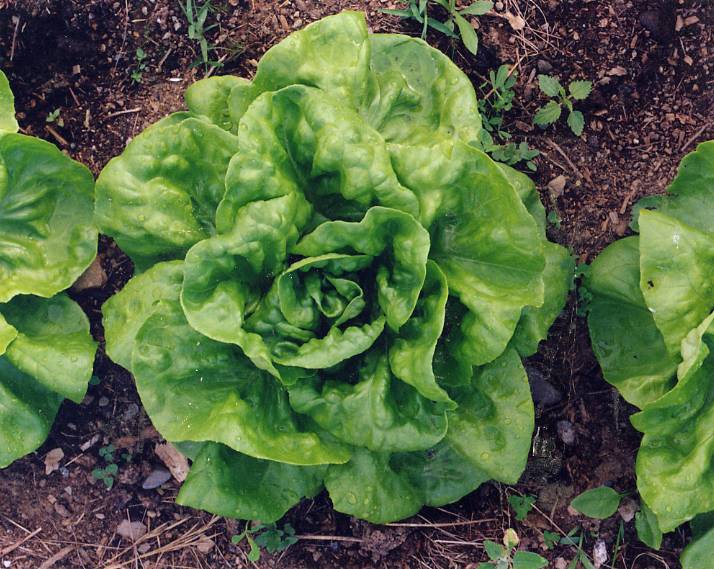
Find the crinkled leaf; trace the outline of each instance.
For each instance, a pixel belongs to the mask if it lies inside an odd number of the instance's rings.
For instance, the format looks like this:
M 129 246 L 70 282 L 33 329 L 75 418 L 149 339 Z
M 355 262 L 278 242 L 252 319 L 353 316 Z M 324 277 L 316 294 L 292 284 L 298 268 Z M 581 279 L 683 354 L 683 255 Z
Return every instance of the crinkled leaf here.
M 0 302 L 5 302 L 19 294 L 32 294 L 49 297 L 69 287 L 95 258 L 97 245 L 97 231 L 92 221 L 94 183 L 91 173 L 83 166 L 65 156 L 56 147 L 40 139 L 9 133 L 0 137 Z
M 4 354 L 7 348 L 13 340 L 17 337 L 18 333 L 16 329 L 12 325 L 11 326 L 0 312 L 0 357 Z
M 19 129 L 18 124 L 15 118 L 14 97 L 7 78 L 4 73 L 0 69 L 0 131 L 15 132 Z
M 376 276 L 378 302 L 390 328 L 396 331 L 408 320 L 415 308 L 426 274 L 426 263 L 429 250 L 429 235 L 412 216 L 398 211 L 379 207 L 370 208 L 362 221 L 356 223 L 337 221 L 323 223 L 305 237 L 292 249 L 293 253 L 308 256 L 316 256 L 331 252 L 354 252 L 384 259 L 378 265 Z
M 249 80 L 229 75 L 224 76 L 212 77 L 197 81 L 188 87 L 184 96 L 189 111 L 195 115 L 202 116 L 218 126 L 235 134 L 237 133 L 238 123 L 234 121 L 230 113 L 229 102 L 232 89 L 248 88 L 250 84 Z
M 682 569 L 708 569 L 711 565 L 711 561 L 714 556 L 714 527 L 704 534 L 695 537 L 687 546 L 682 553 L 680 560 L 682 565 Z
M 190 328 L 177 302 L 163 301 L 143 325 L 137 335 L 132 361 L 132 369 L 142 401 L 155 426 L 168 440 L 221 442 L 237 451 L 253 457 L 300 465 L 310 465 L 345 462 L 349 456 L 347 449 L 324 441 L 314 432 L 304 429 L 290 409 L 287 394 L 275 380 L 255 367 L 232 345 L 214 342 Z
M 298 466 L 267 460 L 261 460 L 236 452 L 221 444 L 209 443 L 203 447 L 193 463 L 190 472 L 177 497 L 178 504 L 203 510 L 222 516 L 245 519 L 259 520 L 263 523 L 270 523 L 278 520 L 304 497 L 312 497 L 320 491 L 327 466 Z
M 95 219 L 102 232 L 112 236 L 126 253 L 143 268 L 163 260 L 181 259 L 192 245 L 213 233 L 216 210 L 225 190 L 225 177 L 230 159 L 238 149 L 238 138 L 209 122 L 190 117 L 187 113 L 176 113 L 157 123 L 132 140 L 121 155 L 111 160 L 97 179 Z
M 512 340 L 512 344 L 523 358 L 536 354 L 539 342 L 547 337 L 548 331 L 555 320 L 562 310 L 572 285 L 575 266 L 575 262 L 572 256 L 565 247 L 544 240 L 543 246 L 546 262 L 545 270 L 543 274 L 545 289 L 545 296 L 543 305 L 537 308 L 529 306 L 524 308 Z
M 592 296 L 589 308 L 588 323 L 593 349 L 602 369 L 605 379 L 616 387 L 627 401 L 641 407 L 658 398 L 672 387 L 679 358 L 668 353 L 661 334 L 640 290 L 639 256 L 639 237 L 629 237 L 615 242 L 605 249 L 591 265 L 585 284 Z
M 524 306 L 542 306 L 544 298 L 543 272 L 545 263 L 538 227 L 497 165 L 480 151 L 457 142 L 444 144 L 428 149 L 414 149 L 410 152 L 394 156 L 395 169 L 404 183 L 415 191 L 421 201 L 430 204 L 423 207 L 422 212 L 436 212 L 430 231 L 432 244 L 429 257 L 437 262 L 446 276 L 451 294 L 456 295 L 469 311 L 461 326 L 465 339 L 462 346 L 464 357 L 476 366 L 491 361 L 501 354 L 513 335 Z
M 339 379 L 322 382 L 318 380 L 303 380 L 290 389 L 290 404 L 299 413 L 309 415 L 320 427 L 346 443 L 376 452 L 408 451 L 426 449 L 435 445 L 444 437 L 447 429 L 446 413 L 443 406 L 424 398 L 412 387 L 393 378 L 386 355 L 380 355 L 378 347 L 366 356 L 359 374 L 358 382 L 353 384 L 338 375 Z

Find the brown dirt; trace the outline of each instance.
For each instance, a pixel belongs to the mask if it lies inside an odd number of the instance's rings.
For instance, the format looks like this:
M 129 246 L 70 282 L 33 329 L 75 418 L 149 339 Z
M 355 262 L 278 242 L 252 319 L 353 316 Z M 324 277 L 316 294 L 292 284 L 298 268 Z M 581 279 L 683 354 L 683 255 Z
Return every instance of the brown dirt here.
M 714 134 L 714 73 L 714 6 L 705 2 L 557 0 L 503 0 L 505 9 L 522 14 L 528 26 L 515 32 L 502 17 L 482 17 L 478 23 L 482 46 L 476 58 L 439 36 L 428 39 L 451 56 L 479 86 L 488 71 L 501 63 L 518 63 L 517 105 L 508 116 L 507 130 L 542 151 L 535 176 L 547 206 L 563 220 L 550 237 L 572 247 L 582 262 L 591 259 L 603 246 L 625 233 L 631 205 L 642 195 L 663 192 L 683 155 Z M 626 419 L 632 411 L 602 379 L 589 347 L 584 320 L 577 316 L 574 298 L 530 364 L 562 392 L 563 400 L 539 411 L 533 455 L 520 485 L 487 484 L 451 507 L 425 510 L 406 525 L 373 526 L 334 512 L 324 495 L 297 507 L 285 517 L 304 538 L 282 555 L 264 555 L 258 567 L 469 567 L 484 559 L 482 539 L 499 539 L 505 527 L 516 527 L 524 546 L 549 558 L 554 568 L 558 558 L 572 559 L 573 547 L 543 548 L 543 532 L 586 528 L 586 550 L 590 552 L 597 536 L 605 540 L 612 555 L 620 518 L 598 522 L 571 515 L 566 508 L 573 494 L 606 482 L 623 491 L 635 491 L 633 464 L 640 438 Z M 229 538 L 242 530 L 242 524 L 178 507 L 172 502 L 178 487 L 173 481 L 156 490 L 141 490 L 142 479 L 159 463 L 153 448 L 160 440 L 142 409 L 129 375 L 98 354 L 96 372 L 100 379 L 80 406 L 66 402 L 44 447 L 0 472 L 0 561 L 13 568 L 36 568 L 55 558 L 54 567 L 105 567 L 117 561 L 128 567 L 248 567 L 245 545 L 232 545 Z M 206 71 L 190 64 L 198 57 L 177 2 L 166 0 L 0 0 L 0 62 L 15 90 L 23 132 L 51 140 L 97 173 L 134 135 L 166 113 L 181 108 L 183 89 Z M 372 30 L 418 34 L 417 27 L 380 13 L 379 8 L 396 7 L 396 1 L 222 0 L 219 25 L 209 35 L 225 65 L 217 72 L 251 76 L 262 53 L 285 35 L 311 21 L 348 7 L 366 10 Z M 563 123 L 544 131 L 527 126 L 540 103 L 535 74 L 549 68 L 564 81 L 583 78 L 596 82 L 595 92 L 583 106 L 588 123 L 583 137 L 575 138 Z M 686 537 L 683 532 L 668 535 L 657 555 L 638 542 L 631 522 L 626 524 L 617 560 L 607 562 L 618 569 L 674 568 Z M 100 260 L 109 277 L 106 286 L 74 295 L 91 317 L 93 334 L 101 340 L 100 305 L 131 276 L 131 262 L 107 239 L 101 239 Z M 110 492 L 90 474 L 102 461 L 98 450 L 111 442 L 129 456 Z M 507 506 L 507 496 L 515 492 L 537 494 L 541 511 L 518 523 Z M 123 519 L 142 521 L 155 534 L 137 547 L 116 534 L 116 528 Z M 45 476 L 43 458 L 49 450 L 59 447 L 65 454 L 60 470 Z M 557 438 L 557 423 L 563 419 L 573 423 L 577 444 L 568 447 Z M 148 55 L 141 82 L 131 81 L 139 46 Z M 564 192 L 552 196 L 546 183 L 560 174 L 567 178 Z M 59 107 L 64 125 L 45 122 L 48 113 Z

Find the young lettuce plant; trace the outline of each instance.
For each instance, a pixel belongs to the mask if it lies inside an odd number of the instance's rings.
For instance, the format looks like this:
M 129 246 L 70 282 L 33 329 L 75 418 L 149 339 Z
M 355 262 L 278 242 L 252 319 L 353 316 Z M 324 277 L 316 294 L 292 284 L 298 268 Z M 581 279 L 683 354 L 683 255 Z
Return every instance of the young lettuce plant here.
M 495 162 L 469 143 L 478 141 L 481 124 L 474 89 L 465 75 L 444 55 L 417 38 L 369 33 L 362 13 L 345 12 L 317 22 L 290 36 L 264 54 L 253 81 L 228 76 L 206 79 L 191 86 L 185 95 L 189 111 L 170 115 L 137 136 L 102 172 L 97 183 L 96 221 L 133 258 L 138 274 L 103 307 L 108 352 L 114 361 L 132 371 L 143 402 L 156 428 L 169 440 L 179 443 L 195 461 L 177 501 L 226 516 L 273 522 L 300 500 L 326 487 L 337 510 L 378 523 L 411 516 L 425 504 L 442 505 L 456 500 L 490 479 L 515 482 L 525 466 L 534 418 L 528 382 L 520 358 L 533 353 L 564 304 L 573 267 L 568 251 L 545 238 L 544 210 L 529 178 Z
M 593 263 L 587 277 L 586 286 L 592 295 L 588 320 L 594 351 L 601 365 L 605 379 L 618 388 L 624 398 L 642 410 L 630 418 L 634 427 L 644 433 L 636 464 L 639 492 L 663 532 L 669 532 L 686 522 L 714 513 L 714 482 L 712 424 L 714 413 L 714 357 L 711 353 L 714 343 L 714 154 L 714 141 L 702 144 L 682 161 L 678 174 L 665 195 L 645 198 L 636 205 L 633 226 L 638 235 L 619 240 L 607 247 Z M 710 566 L 714 547 L 714 531 L 701 531 L 705 537 L 688 548 L 682 559 L 685 569 L 703 569 Z M 705 548 L 707 563 L 702 565 L 694 561 Z
M 40 446 L 47 436 L 61 402 L 66 398 L 79 402 L 83 399 L 91 374 L 96 346 L 89 333 L 89 323 L 81 308 L 63 293 L 89 265 L 96 255 L 97 231 L 93 223 L 94 178 L 86 168 L 68 158 L 49 142 L 17 133 L 13 96 L 6 77 L 0 70 L 0 469 Z

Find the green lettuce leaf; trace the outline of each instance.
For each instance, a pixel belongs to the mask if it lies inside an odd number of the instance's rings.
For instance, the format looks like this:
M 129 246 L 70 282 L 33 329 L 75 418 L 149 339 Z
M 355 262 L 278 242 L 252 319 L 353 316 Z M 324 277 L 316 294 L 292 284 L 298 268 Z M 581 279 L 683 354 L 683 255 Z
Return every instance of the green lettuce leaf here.
M 222 516 L 258 520 L 264 523 L 270 523 L 278 520 L 304 497 L 313 497 L 320 491 L 327 466 L 298 466 L 267 460 L 261 460 L 236 452 L 221 444 L 209 443 L 204 446 L 194 461 L 188 476 L 177 497 L 178 504 L 213 512 Z
M 10 87 L 9 82 L 5 74 L 0 69 L 0 131 L 17 132 L 19 127 L 15 118 L 14 97 Z
M 18 294 L 32 294 L 44 297 L 49 297 L 69 287 L 89 265 L 96 255 L 97 231 L 92 222 L 93 198 L 93 179 L 91 173 L 83 166 L 69 159 L 54 146 L 40 139 L 12 133 L 0 136 L 0 250 L 0 302 L 6 302 Z

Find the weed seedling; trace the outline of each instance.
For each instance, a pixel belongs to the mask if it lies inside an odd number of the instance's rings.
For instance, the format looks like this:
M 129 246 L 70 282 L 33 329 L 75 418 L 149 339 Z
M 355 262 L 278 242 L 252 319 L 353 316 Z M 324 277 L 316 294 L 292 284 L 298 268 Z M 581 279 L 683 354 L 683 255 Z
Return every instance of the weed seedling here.
M 521 496 L 513 494 L 508 497 L 508 501 L 512 509 L 514 510 L 516 519 L 519 521 L 525 520 L 530 511 L 531 511 L 536 500 L 536 497 L 529 495 Z
M 185 0 L 185 5 L 183 0 L 180 5 L 188 23 L 188 37 L 199 45 L 200 57 L 191 66 L 202 65 L 206 71 L 211 67 L 220 67 L 222 64 L 219 60 L 211 59 L 210 54 L 216 49 L 216 45 L 210 43 L 206 37 L 206 33 L 215 28 L 218 24 L 206 25 L 208 16 L 216 12 L 216 9 L 211 0 L 206 0 L 200 5 L 197 0 Z
M 106 463 L 104 467 L 95 468 L 92 472 L 92 476 L 96 479 L 102 481 L 109 490 L 113 487 L 118 470 L 118 466 L 115 462 L 114 453 L 116 449 L 111 443 L 99 450 L 99 455 Z M 124 457 L 127 455 L 121 455 Z
M 49 112 L 46 118 L 46 123 L 56 123 L 60 127 L 64 127 L 64 122 L 61 116 L 61 112 L 59 108 L 58 108 L 50 112 Z
M 277 528 L 275 523 L 270 524 L 260 524 L 253 527 L 246 526 L 245 530 L 240 534 L 232 536 L 231 540 L 233 544 L 237 544 L 245 539 L 250 547 L 248 557 L 249 561 L 255 562 L 259 560 L 261 556 L 261 549 L 265 549 L 269 553 L 274 553 L 285 550 L 298 541 L 294 528 L 287 522 L 282 529 Z
M 136 66 L 131 73 L 130 77 L 134 83 L 141 83 L 142 81 L 143 73 L 147 67 L 145 60 L 147 56 L 143 49 L 140 47 L 136 49 L 135 56 Z
M 488 153 L 495 160 L 513 166 L 524 161 L 527 168 L 532 171 L 536 171 L 536 165 L 533 159 L 539 155 L 539 151 L 529 147 L 527 142 L 514 143 L 510 141 L 512 135 L 503 129 L 505 114 L 512 109 L 515 92 L 513 88 L 516 83 L 518 75 L 516 70 L 505 64 L 500 66 L 496 72 L 490 70 L 488 82 L 481 86 L 482 95 L 478 102 L 484 128 L 480 134 L 479 144 L 482 150 Z
M 536 553 L 516 550 L 519 542 L 519 538 L 514 530 L 509 527 L 504 534 L 503 541 L 503 545 L 489 540 L 484 540 L 484 547 L 490 562 L 480 562 L 477 569 L 540 569 L 547 566 L 548 561 Z
M 402 9 L 384 9 L 382 12 L 403 18 L 415 20 L 422 25 L 421 38 L 426 39 L 427 30 L 431 28 L 451 38 L 456 38 L 460 37 L 463 44 L 469 52 L 475 55 L 478 50 L 478 37 L 474 29 L 465 16 L 480 16 L 485 14 L 493 8 L 493 2 L 484 0 L 478 0 L 461 9 L 456 9 L 456 0 L 404 0 L 408 7 Z M 435 4 L 445 9 L 448 17 L 442 22 L 429 15 L 429 9 Z
M 581 80 L 570 82 L 567 92 L 556 77 L 542 74 L 538 76 L 540 90 L 550 99 L 546 104 L 538 109 L 533 120 L 534 124 L 544 128 L 558 121 L 562 113 L 563 105 L 568 109 L 567 123 L 573 133 L 578 137 L 582 134 L 585 124 L 585 120 L 582 112 L 574 109 L 574 101 L 583 101 L 590 95 L 592 88 L 592 82 Z

